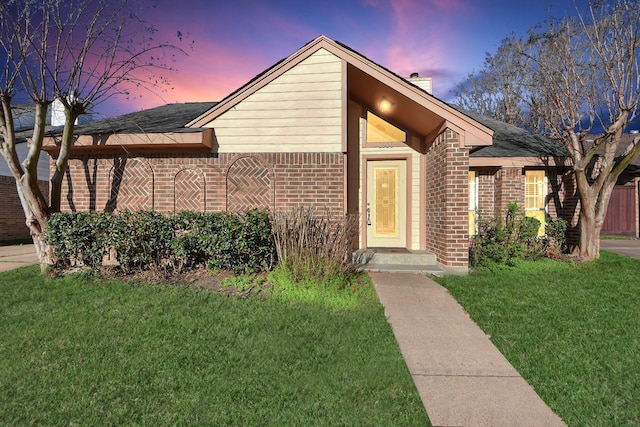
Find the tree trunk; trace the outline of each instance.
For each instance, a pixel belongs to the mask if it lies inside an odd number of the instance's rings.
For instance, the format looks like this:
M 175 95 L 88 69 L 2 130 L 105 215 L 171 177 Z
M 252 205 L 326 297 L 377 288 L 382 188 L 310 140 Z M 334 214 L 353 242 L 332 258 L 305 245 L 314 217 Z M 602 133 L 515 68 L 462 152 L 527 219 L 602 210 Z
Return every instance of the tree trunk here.
M 575 253 L 581 260 L 588 261 L 599 258 L 600 250 L 600 235 L 604 222 L 612 192 L 615 185 L 615 178 L 605 180 L 599 192 L 591 191 L 586 191 L 581 193 L 580 202 L 580 215 L 579 226 L 580 234 L 578 247 L 576 248 Z
M 20 179 L 16 179 L 16 188 L 22 204 L 26 224 L 29 229 L 35 248 L 41 268 L 41 272 L 46 272 L 54 262 L 54 256 L 53 247 L 45 242 L 44 238 L 47 228 L 47 223 L 48 211 L 45 200 L 41 193 L 36 181 L 31 181 L 26 173 Z
M 600 242 L 600 231 L 602 226 L 601 222 L 599 228 L 596 219 L 596 213 L 594 208 L 583 208 L 584 205 L 581 201 L 579 227 L 580 233 L 578 246 L 577 247 L 575 253 L 581 260 L 588 261 L 599 258 Z

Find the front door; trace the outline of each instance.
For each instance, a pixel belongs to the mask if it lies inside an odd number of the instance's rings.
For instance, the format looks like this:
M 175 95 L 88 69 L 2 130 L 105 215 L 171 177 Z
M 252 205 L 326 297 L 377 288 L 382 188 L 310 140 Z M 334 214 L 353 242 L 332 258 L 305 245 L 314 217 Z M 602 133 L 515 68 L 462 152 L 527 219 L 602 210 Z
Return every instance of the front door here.
M 386 160 L 384 161 L 367 161 L 367 194 L 365 218 L 367 225 L 367 247 L 407 247 L 406 234 L 407 215 L 406 200 L 406 160 Z

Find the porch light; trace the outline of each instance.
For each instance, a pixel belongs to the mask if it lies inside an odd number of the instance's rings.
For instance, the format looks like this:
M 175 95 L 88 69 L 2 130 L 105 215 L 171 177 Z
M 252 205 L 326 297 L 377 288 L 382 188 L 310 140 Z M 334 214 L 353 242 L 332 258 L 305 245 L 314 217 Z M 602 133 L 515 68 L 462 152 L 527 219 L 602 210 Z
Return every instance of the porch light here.
M 384 113 L 388 112 L 395 104 L 395 103 L 383 96 L 381 99 L 379 106 L 380 110 Z

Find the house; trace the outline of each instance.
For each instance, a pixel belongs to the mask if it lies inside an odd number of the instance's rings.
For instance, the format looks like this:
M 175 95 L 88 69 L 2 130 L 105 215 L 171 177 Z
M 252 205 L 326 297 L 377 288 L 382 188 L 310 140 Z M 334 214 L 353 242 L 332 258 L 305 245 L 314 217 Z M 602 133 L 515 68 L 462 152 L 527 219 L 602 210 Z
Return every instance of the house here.
M 471 235 L 475 227 L 475 218 L 480 214 L 490 217 L 503 216 L 507 205 L 512 202 L 516 202 L 526 214 L 539 220 L 541 224 L 539 234 L 544 234 L 544 226 L 546 217 L 567 219 L 569 238 L 577 239 L 577 208 L 578 200 L 568 152 L 562 143 L 497 120 L 471 112 L 466 113 L 494 131 L 492 145 L 475 149 L 470 153 L 469 168 L 469 214 Z
M 250 81 L 218 103 L 172 104 L 78 126 L 64 189 L 63 210 L 102 210 L 135 209 L 215 211 L 259 208 L 281 210 L 307 205 L 360 217 L 359 248 L 395 248 L 409 252 L 433 254 L 438 264 L 450 271 L 467 271 L 470 221 L 480 209 L 497 215 L 509 201 L 548 203 L 558 198 L 550 213 L 562 210 L 567 183 L 563 153 L 556 143 L 502 123 L 463 112 L 434 97 L 420 85 L 431 83 L 414 75 L 415 84 L 335 41 L 321 35 Z M 54 160 L 60 149 L 55 135 L 45 141 L 45 148 Z M 531 208 L 531 215 L 540 215 L 540 210 Z
M 25 215 L 17 192 L 15 180 L 9 168 L 3 158 L 0 158 L 0 242 L 7 241 L 25 240 L 30 238 L 30 232 L 25 223 Z M 25 159 L 29 148 L 27 140 L 32 132 L 35 117 L 35 106 L 22 104 L 13 107 L 14 122 L 17 132 L 16 152 L 20 159 Z M 44 154 L 40 159 L 38 165 L 39 186 L 44 195 L 48 195 L 48 159 Z

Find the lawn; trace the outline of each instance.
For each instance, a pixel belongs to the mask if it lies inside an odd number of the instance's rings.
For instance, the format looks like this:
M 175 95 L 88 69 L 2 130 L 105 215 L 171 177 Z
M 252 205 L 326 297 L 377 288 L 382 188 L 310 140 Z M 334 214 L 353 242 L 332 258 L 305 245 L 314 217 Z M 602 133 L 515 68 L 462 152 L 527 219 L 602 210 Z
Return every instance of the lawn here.
M 0 425 L 279 425 L 428 425 L 428 419 L 382 309 L 372 292 L 364 292 L 357 303 L 342 307 L 277 298 L 243 297 L 177 286 L 139 285 L 77 274 L 56 280 L 41 277 L 36 266 L 0 273 Z
M 581 265 L 569 264 L 548 260 L 522 263 L 516 267 L 475 273 L 465 277 L 446 277 L 439 280 L 460 303 L 525 379 L 531 384 L 546 403 L 570 426 L 597 425 L 640 425 L 640 261 L 603 251 L 598 261 Z

